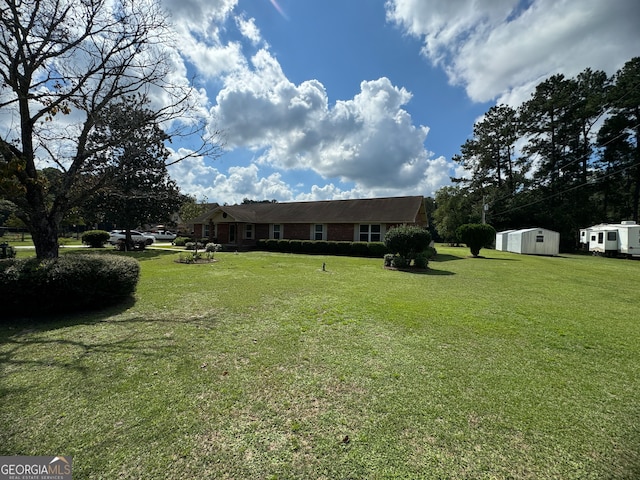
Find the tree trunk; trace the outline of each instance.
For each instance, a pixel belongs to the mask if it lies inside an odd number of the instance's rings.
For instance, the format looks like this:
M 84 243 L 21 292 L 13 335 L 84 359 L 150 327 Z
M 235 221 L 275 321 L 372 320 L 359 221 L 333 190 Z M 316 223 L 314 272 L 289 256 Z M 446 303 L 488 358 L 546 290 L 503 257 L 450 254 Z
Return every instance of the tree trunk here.
M 56 222 L 52 221 L 47 217 L 43 217 L 38 222 L 34 222 L 32 226 L 31 232 L 36 251 L 37 258 L 44 259 L 57 258 L 59 254 L 58 235 L 58 226 Z

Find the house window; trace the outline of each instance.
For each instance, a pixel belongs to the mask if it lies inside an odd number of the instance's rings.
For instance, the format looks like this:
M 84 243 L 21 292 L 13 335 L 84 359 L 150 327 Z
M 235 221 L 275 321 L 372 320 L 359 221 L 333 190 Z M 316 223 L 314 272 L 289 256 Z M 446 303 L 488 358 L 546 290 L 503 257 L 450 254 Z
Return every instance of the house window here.
M 359 241 L 368 242 L 378 242 L 382 241 L 382 229 L 380 224 L 361 224 L 359 228 Z
M 281 239 L 282 228 L 280 224 L 276 224 L 272 225 L 272 231 L 271 238 L 274 239 Z
M 252 224 L 245 224 L 245 234 L 244 238 L 247 239 L 253 239 L 254 237 L 254 225 Z
M 203 238 L 213 238 L 217 237 L 217 224 L 214 224 L 208 223 L 203 225 Z M 213 226 L 213 230 L 212 232 L 212 228 Z
M 543 243 L 544 241 L 544 236 L 542 235 L 537 235 L 536 238 L 536 242 L 539 243 Z
M 325 226 L 322 224 L 315 224 L 313 228 L 313 232 L 312 239 L 315 240 L 324 240 L 325 238 Z
M 617 232 L 613 231 L 611 232 L 607 232 L 607 241 L 617 241 Z

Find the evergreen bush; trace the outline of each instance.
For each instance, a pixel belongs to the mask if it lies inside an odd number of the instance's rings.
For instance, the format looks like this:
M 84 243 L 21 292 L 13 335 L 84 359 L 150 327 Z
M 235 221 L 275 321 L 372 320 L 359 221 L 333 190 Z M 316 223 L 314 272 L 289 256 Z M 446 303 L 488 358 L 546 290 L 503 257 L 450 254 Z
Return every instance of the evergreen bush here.
M 412 259 L 419 253 L 426 250 L 431 242 L 431 235 L 428 230 L 416 225 L 401 225 L 392 228 L 385 233 L 384 243 L 390 253 L 397 254 L 408 259 Z
M 91 248 L 103 248 L 108 241 L 110 237 L 109 232 L 102 230 L 90 230 L 84 232 L 81 237 L 82 243 L 87 245 Z
M 26 315 L 41 313 L 55 313 L 100 308 L 117 303 L 134 293 L 139 279 L 140 265 L 134 258 L 111 255 L 68 254 L 54 259 L 42 260 L 35 258 L 0 260 L 0 289 L 3 293 L 3 313 Z
M 172 243 L 175 246 L 180 246 L 184 247 L 185 246 L 187 242 L 191 241 L 191 239 L 187 237 L 178 237 L 174 239 Z
M 485 224 L 464 224 L 457 228 L 456 233 L 461 242 L 465 243 L 470 250 L 473 257 L 478 257 L 481 248 L 490 246 L 495 239 L 496 231 L 491 225 Z

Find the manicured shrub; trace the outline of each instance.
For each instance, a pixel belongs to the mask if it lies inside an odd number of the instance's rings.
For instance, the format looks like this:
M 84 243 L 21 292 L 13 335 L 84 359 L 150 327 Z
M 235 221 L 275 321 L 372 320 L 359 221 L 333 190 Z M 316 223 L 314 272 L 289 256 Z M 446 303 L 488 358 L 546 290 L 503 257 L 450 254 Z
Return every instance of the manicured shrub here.
M 431 241 L 431 236 L 428 230 L 415 225 L 401 225 L 391 228 L 385 235 L 384 242 L 389 252 L 396 254 L 409 259 L 413 258 L 419 253 L 427 249 Z
M 187 237 L 178 237 L 174 239 L 172 243 L 175 246 L 180 246 L 184 247 L 185 246 L 187 242 L 191 241 L 191 239 Z
M 292 253 L 299 253 L 303 251 L 302 247 L 302 243 L 304 243 L 300 240 L 289 240 L 288 247 L 289 251 Z
M 417 254 L 414 259 L 414 265 L 416 268 L 423 269 L 427 269 L 429 260 L 428 255 L 426 252 L 422 252 L 418 254 Z
M 351 250 L 350 254 L 353 256 L 364 257 L 368 257 L 369 255 L 369 247 L 367 242 L 352 242 L 351 245 Z
M 491 225 L 485 224 L 464 224 L 457 228 L 456 234 L 462 242 L 466 244 L 469 248 L 473 257 L 478 257 L 481 248 L 490 246 L 494 240 L 496 235 L 496 230 Z
M 41 313 L 54 313 L 99 308 L 114 304 L 134 293 L 139 277 L 140 269 L 139 264 L 134 258 L 111 255 L 68 254 L 55 259 L 41 260 L 34 258 L 1 260 L 0 265 L 0 289 L 3 293 L 3 313 L 26 315 Z
M 329 242 L 325 240 L 317 240 L 313 242 L 313 252 L 316 253 L 320 254 L 324 254 L 328 253 L 329 247 Z
M 92 248 L 102 248 L 108 241 L 110 237 L 109 232 L 102 230 L 90 230 L 84 232 L 81 237 L 82 243 L 87 245 Z
M 338 241 L 340 242 L 336 242 L 336 254 L 341 255 L 350 255 L 351 253 L 351 246 L 352 242 L 346 241 Z
M 279 249 L 278 244 L 279 240 L 277 239 L 268 239 L 264 241 L 265 245 L 265 246 L 268 251 L 278 251 Z
M 405 268 L 409 267 L 410 263 L 410 260 L 405 257 L 397 254 L 393 256 L 392 261 L 392 266 L 398 268 Z
M 388 251 L 386 245 L 382 242 L 370 242 L 368 245 L 369 252 L 368 256 L 374 258 L 380 258 L 384 256 Z
M 290 240 L 286 239 L 281 239 L 277 241 L 278 246 L 278 250 L 282 252 L 290 252 Z

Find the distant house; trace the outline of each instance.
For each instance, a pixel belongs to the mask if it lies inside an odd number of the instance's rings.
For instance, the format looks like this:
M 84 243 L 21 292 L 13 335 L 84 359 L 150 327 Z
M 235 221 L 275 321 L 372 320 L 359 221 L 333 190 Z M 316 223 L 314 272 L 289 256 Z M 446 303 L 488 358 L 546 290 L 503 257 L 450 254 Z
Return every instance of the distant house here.
M 560 233 L 542 228 L 527 228 L 529 229 L 511 230 L 496 233 L 496 249 L 514 253 L 540 255 L 549 255 L 554 256 L 559 254 Z
M 386 232 L 391 227 L 406 223 L 427 227 L 427 218 L 423 196 L 407 196 L 382 198 L 301 202 L 265 203 L 255 203 L 227 206 L 217 206 L 191 221 L 192 232 L 196 238 L 207 238 L 222 244 L 239 248 L 255 246 L 258 239 L 282 239 L 374 242 L 383 240 Z

